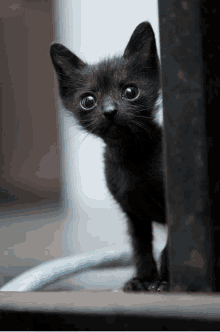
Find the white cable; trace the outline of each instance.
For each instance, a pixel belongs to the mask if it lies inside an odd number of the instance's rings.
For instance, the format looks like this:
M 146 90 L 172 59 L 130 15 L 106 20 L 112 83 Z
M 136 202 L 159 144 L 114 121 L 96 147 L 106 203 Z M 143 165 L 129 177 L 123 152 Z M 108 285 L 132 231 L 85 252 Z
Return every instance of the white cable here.
M 95 268 L 114 266 L 127 266 L 131 264 L 132 256 L 131 248 L 128 246 L 121 250 L 117 245 L 92 252 L 55 259 L 41 264 L 27 271 L 13 279 L 1 288 L 0 291 L 17 291 L 21 292 L 26 291 L 34 291 L 46 285 L 46 284 L 56 282 L 59 278 L 64 280 L 73 276 Z M 162 251 L 166 244 L 168 233 L 167 226 L 158 224 L 157 222 L 153 222 L 153 237 L 154 257 L 160 270 L 160 256 Z
M 16 291 L 20 292 L 29 291 L 33 291 L 39 288 L 48 283 L 54 282 L 58 279 L 65 279 L 69 278 L 74 275 L 87 271 L 91 269 L 96 268 L 107 266 L 111 264 L 118 266 L 125 266 L 130 265 L 131 261 L 131 251 L 130 247 L 127 247 L 123 250 L 121 250 L 117 247 L 111 247 L 111 250 L 109 247 L 104 249 L 92 252 L 55 259 L 48 262 L 45 262 L 23 273 L 12 280 L 2 287 L 0 291 Z

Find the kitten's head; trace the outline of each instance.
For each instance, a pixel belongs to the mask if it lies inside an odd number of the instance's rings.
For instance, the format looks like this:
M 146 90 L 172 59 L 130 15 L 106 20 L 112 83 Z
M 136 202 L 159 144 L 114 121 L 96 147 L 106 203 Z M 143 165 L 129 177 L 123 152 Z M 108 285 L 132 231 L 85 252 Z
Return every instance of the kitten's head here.
M 141 136 L 148 140 L 160 129 L 155 120 L 156 112 L 156 103 L 159 97 L 160 83 L 160 70 L 154 34 L 151 25 L 147 22 L 142 22 L 135 30 L 130 39 L 122 57 L 115 57 L 111 59 L 104 60 L 96 65 L 88 65 L 81 60 L 74 54 L 61 44 L 53 44 L 50 51 L 51 57 L 58 77 L 60 96 L 65 107 L 74 114 L 79 123 L 85 130 L 94 134 L 102 138 L 106 143 L 113 144 L 131 143 L 139 140 Z

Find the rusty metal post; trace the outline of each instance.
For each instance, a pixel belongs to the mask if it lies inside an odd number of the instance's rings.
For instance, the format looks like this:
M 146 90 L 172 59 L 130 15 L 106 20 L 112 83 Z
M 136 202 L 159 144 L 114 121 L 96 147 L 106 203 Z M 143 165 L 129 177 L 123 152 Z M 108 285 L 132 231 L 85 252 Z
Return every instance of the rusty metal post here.
M 169 228 L 169 242 L 170 290 L 174 292 L 185 291 L 189 292 L 193 291 L 208 292 L 216 291 L 214 276 L 213 250 L 214 242 L 212 237 L 213 233 L 211 218 L 211 207 L 209 194 L 208 171 L 208 158 L 206 123 L 207 111 L 205 93 L 205 79 L 204 64 L 203 33 L 201 29 L 201 23 L 203 19 L 203 0 L 187 1 L 159 0 L 159 11 L 162 67 L 162 77 L 165 127 L 164 134 L 167 205 L 167 217 Z

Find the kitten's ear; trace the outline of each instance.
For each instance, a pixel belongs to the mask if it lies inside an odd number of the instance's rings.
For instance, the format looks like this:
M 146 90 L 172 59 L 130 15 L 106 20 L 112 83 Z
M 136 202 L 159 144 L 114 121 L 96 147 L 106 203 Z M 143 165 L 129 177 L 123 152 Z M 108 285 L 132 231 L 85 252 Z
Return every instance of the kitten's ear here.
M 59 90 L 63 101 L 65 100 L 73 94 L 76 87 L 79 81 L 80 70 L 84 68 L 87 65 L 81 60 L 73 53 L 61 44 L 52 44 L 50 50 L 50 54 L 54 67 L 56 71 L 59 84 Z
M 155 38 L 153 30 L 150 23 L 148 22 L 143 22 L 137 26 L 132 35 L 124 52 L 123 58 L 129 58 L 137 55 L 141 55 L 141 56 L 146 58 L 151 59 L 151 65 L 156 65 L 157 61 L 157 52 Z M 154 64 L 153 58 L 155 58 L 155 62 Z
M 59 76 L 59 74 L 69 76 L 75 72 L 76 70 L 80 70 L 87 65 L 81 60 L 73 53 L 63 45 L 56 43 L 51 45 L 50 51 L 50 55 L 54 66 L 57 73 Z

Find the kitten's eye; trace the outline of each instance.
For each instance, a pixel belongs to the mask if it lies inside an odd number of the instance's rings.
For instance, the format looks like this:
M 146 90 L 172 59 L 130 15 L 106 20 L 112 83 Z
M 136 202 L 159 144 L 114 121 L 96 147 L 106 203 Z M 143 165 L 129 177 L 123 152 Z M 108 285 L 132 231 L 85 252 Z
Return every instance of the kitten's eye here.
M 137 99 L 140 93 L 138 88 L 135 86 L 129 86 L 125 87 L 122 91 L 122 98 L 124 99 L 133 100 Z
M 88 110 L 94 108 L 96 105 L 96 99 L 94 95 L 90 94 L 87 95 L 83 97 L 82 98 L 80 103 L 82 108 L 86 110 Z

